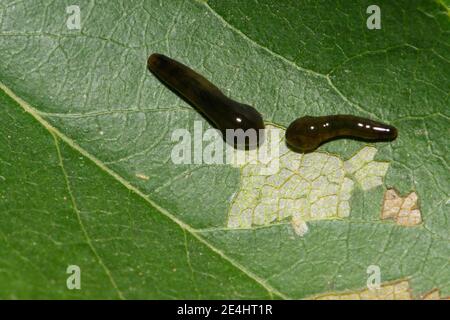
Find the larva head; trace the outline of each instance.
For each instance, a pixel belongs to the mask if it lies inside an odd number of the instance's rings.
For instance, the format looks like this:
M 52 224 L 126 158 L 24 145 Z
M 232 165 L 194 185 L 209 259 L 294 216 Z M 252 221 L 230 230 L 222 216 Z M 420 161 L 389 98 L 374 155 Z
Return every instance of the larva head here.
M 171 59 L 167 57 L 164 55 L 156 53 L 154 53 L 150 55 L 147 61 L 147 66 L 150 71 L 154 72 L 160 68 L 163 67 L 169 63 Z
M 318 148 L 322 141 L 321 133 L 319 129 L 315 124 L 315 118 L 307 116 L 298 119 L 291 123 L 287 129 L 285 135 L 287 143 L 294 149 L 301 152 L 310 152 Z
M 264 140 L 264 129 L 265 127 L 263 119 L 260 113 L 254 108 L 248 105 L 229 101 L 229 106 L 227 109 L 227 116 L 221 118 L 222 122 L 220 125 L 221 129 L 226 135 L 226 142 L 239 149 L 253 149 L 261 145 Z M 233 129 L 227 132 L 227 129 Z
M 234 115 L 235 123 L 237 128 L 241 128 L 245 130 L 252 128 L 256 130 L 264 129 L 264 122 L 262 117 L 260 113 L 254 108 L 249 105 L 238 103 L 239 107 L 234 109 L 235 114 Z

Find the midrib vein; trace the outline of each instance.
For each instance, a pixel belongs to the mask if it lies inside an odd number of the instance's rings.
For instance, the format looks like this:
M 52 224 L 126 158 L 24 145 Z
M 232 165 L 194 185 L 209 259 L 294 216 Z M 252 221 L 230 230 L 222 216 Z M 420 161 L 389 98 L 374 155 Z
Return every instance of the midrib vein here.
M 104 171 L 128 189 L 136 194 L 162 214 L 177 224 L 181 229 L 186 231 L 212 251 L 228 262 L 241 272 L 263 287 L 271 296 L 276 295 L 283 299 L 291 299 L 271 286 L 265 281 L 253 272 L 247 269 L 241 264 L 228 256 L 219 249 L 214 246 L 196 232 L 194 228 L 179 219 L 164 208 L 160 206 L 114 171 L 105 165 L 93 155 L 86 151 L 73 140 L 64 134 L 39 115 L 39 111 L 34 108 L 28 103 L 17 95 L 8 87 L 2 82 L 0 82 L 0 88 L 26 112 L 36 119 L 38 122 L 52 134 L 56 136 L 82 155 L 90 160 L 102 170 Z

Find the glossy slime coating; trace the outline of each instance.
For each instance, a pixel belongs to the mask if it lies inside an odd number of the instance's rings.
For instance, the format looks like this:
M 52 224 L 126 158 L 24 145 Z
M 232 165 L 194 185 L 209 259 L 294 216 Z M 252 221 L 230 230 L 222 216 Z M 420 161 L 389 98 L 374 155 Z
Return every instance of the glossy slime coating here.
M 261 114 L 252 107 L 248 105 L 237 102 L 227 97 L 212 83 L 202 76 L 183 64 L 161 54 L 154 53 L 148 59 L 148 69 L 170 88 L 178 93 L 194 106 L 202 113 L 225 135 L 226 129 L 241 129 L 245 131 L 249 129 L 255 129 L 257 135 L 261 129 L 264 129 L 264 123 Z M 260 143 L 258 134 L 257 136 L 257 144 Z M 249 147 L 247 141 L 245 147 Z
M 325 142 L 341 138 L 350 138 L 367 141 L 393 141 L 397 136 L 397 129 L 392 126 L 368 119 L 350 115 L 333 115 L 316 117 L 307 116 L 299 118 L 290 124 L 286 131 L 286 140 L 290 146 L 297 150 L 305 153 L 313 151 L 318 147 Z

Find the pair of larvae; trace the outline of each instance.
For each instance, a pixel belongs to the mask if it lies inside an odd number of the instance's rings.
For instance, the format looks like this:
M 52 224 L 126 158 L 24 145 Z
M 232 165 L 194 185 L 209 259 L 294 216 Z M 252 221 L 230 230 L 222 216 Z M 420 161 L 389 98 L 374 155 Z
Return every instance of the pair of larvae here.
M 170 89 L 186 100 L 205 116 L 224 135 L 227 129 L 242 129 L 244 132 L 252 128 L 258 132 L 264 128 L 264 122 L 260 113 L 254 108 L 246 104 L 242 104 L 227 97 L 213 84 L 205 78 L 185 65 L 161 54 L 154 53 L 148 59 L 148 69 Z M 397 137 L 397 129 L 392 126 L 365 118 L 349 115 L 332 115 L 316 117 L 308 116 L 301 117 L 292 122 L 288 127 L 285 134 L 287 143 L 296 151 L 304 153 L 312 152 L 325 142 L 341 138 L 348 138 L 372 142 L 391 141 Z M 261 144 L 261 137 L 257 135 L 257 144 Z M 249 147 L 246 140 L 245 147 Z

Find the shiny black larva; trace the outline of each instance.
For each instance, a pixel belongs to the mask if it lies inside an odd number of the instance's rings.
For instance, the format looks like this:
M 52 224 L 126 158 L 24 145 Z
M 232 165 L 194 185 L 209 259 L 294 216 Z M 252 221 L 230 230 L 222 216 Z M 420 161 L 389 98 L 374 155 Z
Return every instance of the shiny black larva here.
M 290 124 L 286 131 L 286 141 L 293 149 L 305 153 L 313 151 L 325 142 L 341 138 L 348 138 L 373 142 L 384 141 L 391 141 L 397 138 L 397 129 L 392 126 L 365 118 L 349 115 L 332 115 L 316 117 L 308 116 L 299 118 Z
M 202 113 L 225 136 L 227 129 L 232 129 L 236 131 L 245 133 L 249 129 L 255 129 L 256 146 L 260 144 L 262 137 L 262 129 L 264 129 L 264 123 L 261 114 L 252 107 L 248 105 L 237 102 L 225 96 L 215 85 L 199 74 L 185 65 L 162 54 L 154 53 L 148 58 L 147 65 L 149 70 L 166 85 L 180 95 Z M 237 142 L 233 139 L 233 144 L 243 142 L 244 146 L 235 145 L 235 147 L 256 147 L 254 146 L 249 146 L 249 139 L 237 140 Z

